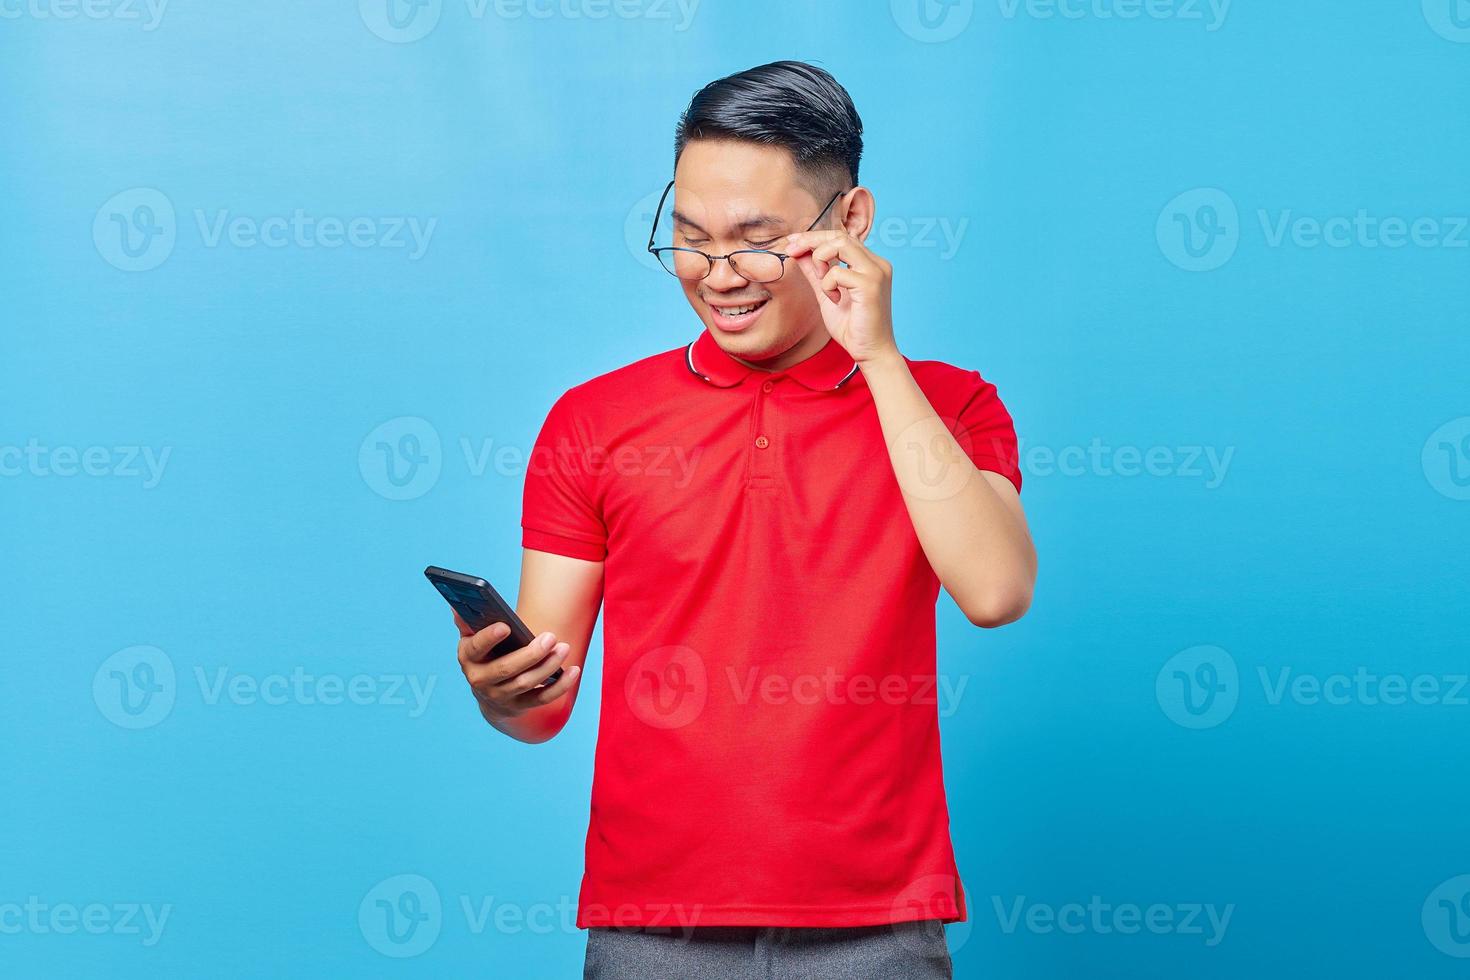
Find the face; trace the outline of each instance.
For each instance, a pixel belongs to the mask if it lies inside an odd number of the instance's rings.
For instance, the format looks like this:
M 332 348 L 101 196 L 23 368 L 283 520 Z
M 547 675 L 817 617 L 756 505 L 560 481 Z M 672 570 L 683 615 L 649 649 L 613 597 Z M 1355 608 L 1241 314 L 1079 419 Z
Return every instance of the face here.
M 791 153 L 783 148 L 729 140 L 695 140 L 685 145 L 676 167 L 673 200 L 672 244 L 719 256 L 742 249 L 781 249 L 787 235 L 806 230 L 826 204 L 800 183 Z M 718 260 L 707 278 L 697 281 L 679 280 L 689 302 L 724 351 L 750 362 L 771 361 L 821 332 L 819 339 L 826 340 L 816 294 L 794 260 L 787 259 L 780 280 L 762 283 L 745 280 L 726 260 Z M 830 210 L 818 228 L 835 228 L 837 219 Z

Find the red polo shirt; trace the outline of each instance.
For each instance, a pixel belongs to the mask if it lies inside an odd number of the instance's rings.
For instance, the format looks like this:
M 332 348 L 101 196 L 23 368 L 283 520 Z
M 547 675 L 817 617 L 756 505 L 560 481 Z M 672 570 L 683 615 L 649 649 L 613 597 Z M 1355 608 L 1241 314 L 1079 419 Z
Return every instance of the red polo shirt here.
M 941 771 L 934 615 L 939 583 L 919 544 L 893 473 L 872 396 L 854 362 L 834 340 L 802 363 L 776 373 L 756 372 L 724 353 L 707 331 L 691 344 L 634 363 L 568 390 L 550 410 L 527 471 L 522 525 L 524 548 L 605 562 L 603 687 L 578 927 L 617 925 L 862 926 L 918 919 L 963 920 L 966 906 L 953 855 Z M 936 361 L 907 361 L 919 386 L 976 465 L 1020 483 L 1013 423 L 994 390 L 979 374 Z

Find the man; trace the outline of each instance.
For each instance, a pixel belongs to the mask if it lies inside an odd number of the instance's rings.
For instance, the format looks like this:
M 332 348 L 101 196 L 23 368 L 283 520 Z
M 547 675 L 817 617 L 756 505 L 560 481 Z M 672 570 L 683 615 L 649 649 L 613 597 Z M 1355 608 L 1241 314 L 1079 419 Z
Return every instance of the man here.
M 781 61 L 713 82 L 695 95 L 677 127 L 671 217 L 649 246 L 678 281 L 704 327 L 695 340 L 576 386 L 555 402 L 538 439 L 525 487 L 519 615 L 546 632 L 520 651 L 489 661 L 485 656 L 509 631 L 497 625 L 474 635 L 460 622 L 459 660 L 489 724 L 531 743 L 553 738 L 570 716 L 599 605 L 606 604 L 602 706 L 578 926 L 589 929 L 586 977 L 945 977 L 952 971 L 940 924 L 965 918 L 942 783 L 936 702 L 935 600 L 942 584 L 973 624 L 991 628 L 1020 618 L 1030 601 L 1037 563 L 1020 503 L 1014 427 L 994 388 L 973 371 L 900 355 L 890 314 L 891 265 L 862 244 L 875 222 L 874 194 L 858 184 L 862 125 L 847 93 L 825 70 Z

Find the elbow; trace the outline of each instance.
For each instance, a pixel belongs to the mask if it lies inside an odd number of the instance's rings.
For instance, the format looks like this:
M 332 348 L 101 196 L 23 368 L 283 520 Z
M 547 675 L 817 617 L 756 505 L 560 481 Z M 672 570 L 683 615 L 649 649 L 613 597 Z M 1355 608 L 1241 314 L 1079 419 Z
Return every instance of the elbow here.
M 1029 609 L 1032 598 L 1032 587 L 1020 583 L 988 590 L 984 595 L 962 607 L 962 611 L 973 625 L 988 629 L 1000 627 L 1021 619 Z

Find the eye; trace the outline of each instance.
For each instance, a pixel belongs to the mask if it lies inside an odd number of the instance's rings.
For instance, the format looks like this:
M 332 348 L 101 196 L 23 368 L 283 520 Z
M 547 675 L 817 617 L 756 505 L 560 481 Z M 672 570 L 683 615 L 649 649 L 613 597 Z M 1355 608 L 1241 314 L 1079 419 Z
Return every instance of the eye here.
M 779 236 L 765 242 L 747 242 L 752 248 L 765 250 L 780 240 Z
M 686 235 L 681 237 L 682 244 L 691 247 L 697 248 L 708 244 L 708 240 L 695 238 Z

